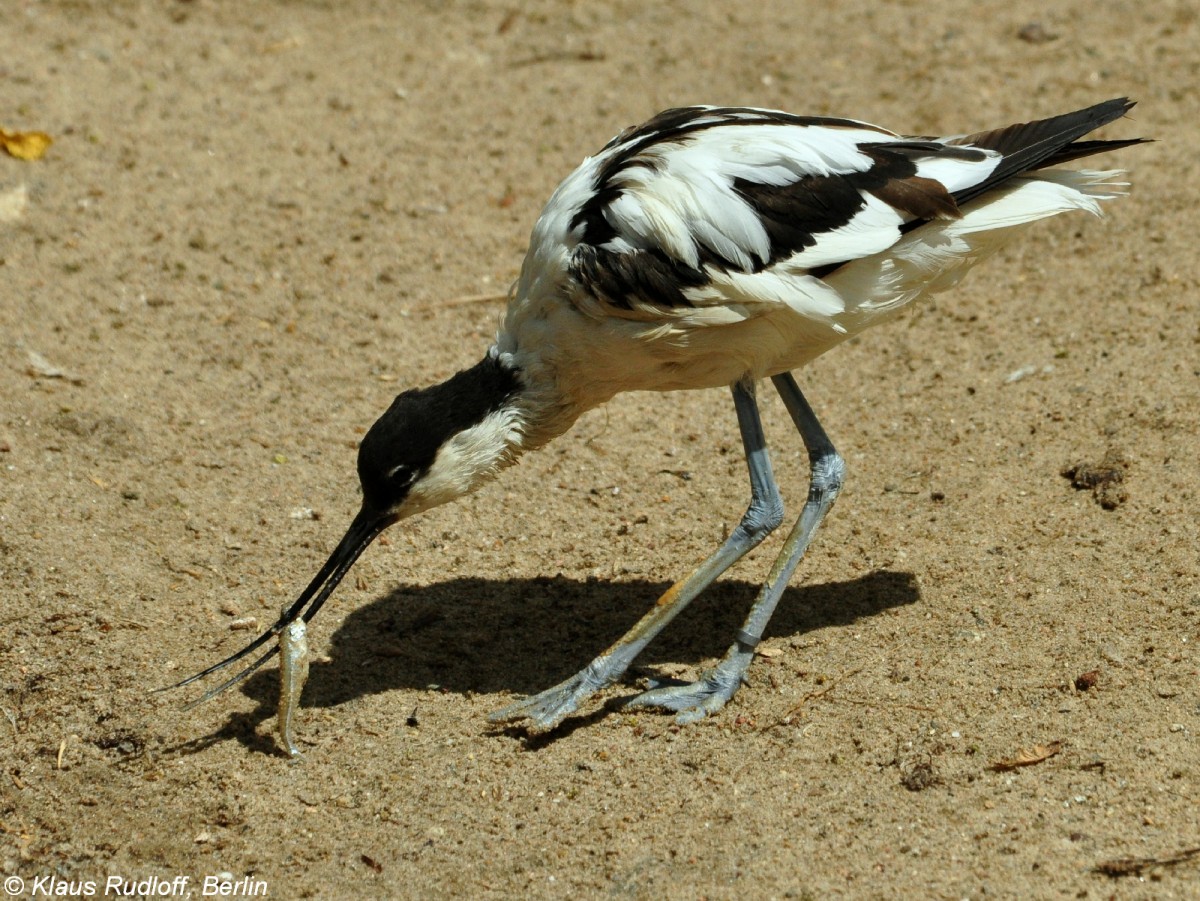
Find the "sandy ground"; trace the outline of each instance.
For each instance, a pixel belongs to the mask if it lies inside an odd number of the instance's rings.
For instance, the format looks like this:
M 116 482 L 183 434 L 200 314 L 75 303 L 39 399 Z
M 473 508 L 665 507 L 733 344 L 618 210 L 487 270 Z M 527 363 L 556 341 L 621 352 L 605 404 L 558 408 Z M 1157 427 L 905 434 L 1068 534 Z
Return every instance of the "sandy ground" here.
M 107 880 L 177 879 L 199 898 L 205 877 L 230 874 L 238 891 L 275 897 L 986 898 L 1182 898 L 1200 895 L 1200 709 L 1197 705 L 1200 360 L 1197 283 L 1200 26 L 1192 2 L 932 3 L 709 3 L 8 2 L 0 6 L 0 127 L 46 130 L 56 141 L 40 162 L 0 158 L 0 874 L 17 898 Z M 186 713 L 188 694 L 148 693 L 236 649 L 306 583 L 358 508 L 354 447 L 397 390 L 437 380 L 477 360 L 495 330 L 502 293 L 516 274 L 533 219 L 559 178 L 620 129 L 672 104 L 735 103 L 853 116 L 914 133 L 968 132 L 1127 95 L 1141 104 L 1105 134 L 1159 139 L 1109 159 L 1131 170 L 1132 194 L 1099 220 L 1079 215 L 1039 225 L 950 294 L 823 357 L 800 377 L 849 466 L 849 483 L 778 612 L 748 686 L 723 713 L 693 727 L 617 707 L 648 674 L 691 675 L 722 653 L 780 541 L 770 540 L 655 642 L 636 671 L 543 741 L 486 723 L 487 712 L 566 677 L 625 629 L 738 519 L 747 492 L 732 409 L 725 392 L 622 396 L 474 497 L 395 529 L 370 550 L 313 626 L 316 656 L 301 712 L 302 763 L 281 757 L 274 734 L 275 670 Z M 805 461 L 780 403 L 763 392 L 767 428 L 791 510 L 806 491 Z M 1125 480 L 1100 492 L 1073 487 L 1064 467 L 1108 462 Z M 1004 771 L 1021 754 L 1045 760 Z

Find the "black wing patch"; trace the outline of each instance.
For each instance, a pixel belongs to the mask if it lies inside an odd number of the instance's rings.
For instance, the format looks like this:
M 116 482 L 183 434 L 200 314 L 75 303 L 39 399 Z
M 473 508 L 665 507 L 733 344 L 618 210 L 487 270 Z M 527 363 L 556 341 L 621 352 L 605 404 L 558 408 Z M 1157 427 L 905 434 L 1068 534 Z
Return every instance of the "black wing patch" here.
M 738 178 L 733 181 L 734 189 L 752 207 L 766 230 L 770 243 L 770 257 L 754 267 L 757 271 L 815 245 L 819 235 L 846 225 L 865 204 L 862 195 L 848 176 L 805 176 L 790 184 L 782 185 L 766 185 Z
M 790 184 L 775 186 L 735 179 L 734 187 L 760 217 L 771 243 L 771 257 L 757 267 L 758 271 L 815 245 L 821 235 L 848 224 L 865 205 L 864 194 L 871 194 L 906 215 L 911 221 L 938 218 L 958 218 L 960 214 L 954 199 L 940 182 L 917 175 L 916 159 L 937 155 L 944 147 L 938 144 L 872 143 L 857 146 L 872 159 L 872 166 L 866 171 L 834 176 L 805 176 Z M 951 156 L 976 160 L 985 158 L 981 152 L 954 147 Z
M 659 249 L 645 250 L 614 251 L 589 244 L 581 244 L 573 252 L 568 270 L 572 278 L 589 293 L 616 309 L 633 311 L 635 300 L 650 306 L 666 308 L 685 308 L 693 306 L 684 293 L 685 289 L 704 286 L 710 280 L 704 271 L 673 259 Z

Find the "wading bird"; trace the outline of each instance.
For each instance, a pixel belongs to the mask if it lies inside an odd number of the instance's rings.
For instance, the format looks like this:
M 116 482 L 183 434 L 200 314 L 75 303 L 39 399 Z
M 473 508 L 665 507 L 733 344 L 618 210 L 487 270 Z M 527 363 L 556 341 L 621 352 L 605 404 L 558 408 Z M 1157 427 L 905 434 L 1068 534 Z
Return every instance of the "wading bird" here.
M 436 386 L 402 392 L 367 433 L 358 452 L 363 506 L 321 570 L 275 625 L 239 652 L 178 685 L 223 669 L 260 648 L 298 618 L 310 621 L 363 551 L 384 529 L 408 517 L 466 495 L 531 450 L 566 432 L 582 413 L 625 391 L 730 387 L 751 481 L 749 507 L 723 544 L 689 575 L 672 585 L 634 627 L 572 678 L 493 714 L 496 721 L 522 721 L 531 733 L 551 730 L 592 694 L 619 678 L 645 646 L 702 591 L 780 524 L 785 512 L 770 464 L 754 393 L 758 381 L 771 378 L 804 442 L 812 465 L 809 495 L 753 606 L 724 658 L 695 683 L 650 688 L 629 703 L 675 710 L 684 722 L 718 711 L 741 685 L 768 620 L 814 533 L 842 487 L 844 466 L 790 372 L 924 296 L 953 286 L 970 267 L 1036 220 L 1078 209 L 1098 214 L 1101 202 L 1122 194 L 1121 172 L 1059 169 L 1064 162 L 1140 143 L 1142 139 L 1082 140 L 1085 135 L 1127 113 L 1133 103 L 1118 98 L 1065 115 L 947 139 L 904 136 L 858 121 L 735 107 L 692 107 L 668 110 L 614 138 L 558 185 L 538 220 L 501 329 L 482 361 Z M 247 668 L 201 697 L 203 701 L 247 676 L 279 650 L 274 647 Z

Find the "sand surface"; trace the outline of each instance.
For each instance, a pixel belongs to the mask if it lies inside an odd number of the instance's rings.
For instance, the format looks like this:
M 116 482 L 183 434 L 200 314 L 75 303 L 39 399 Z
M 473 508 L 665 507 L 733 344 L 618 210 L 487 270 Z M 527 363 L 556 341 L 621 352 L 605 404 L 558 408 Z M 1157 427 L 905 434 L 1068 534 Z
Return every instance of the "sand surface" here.
M 36 2 L 0 3 L 0 127 L 47 131 L 56 143 L 35 163 L 0 156 L 0 868 L 18 898 L 59 885 L 175 879 L 200 898 L 204 879 L 223 873 L 272 898 L 1185 898 L 1200 895 L 1200 710 L 1197 697 L 1200 371 L 1196 233 L 1200 233 L 1200 25 L 1193 2 L 696 3 Z M 369 551 L 309 630 L 314 657 L 296 732 L 304 760 L 286 760 L 274 733 L 278 685 L 273 664 L 221 698 L 183 712 L 196 693 L 150 694 L 244 644 L 305 586 L 358 508 L 355 446 L 397 391 L 441 379 L 477 360 L 492 336 L 536 215 L 559 179 L 619 130 L 669 106 L 709 101 L 851 116 L 912 133 L 965 133 L 1125 95 L 1141 104 L 1105 136 L 1157 138 L 1102 164 L 1129 168 L 1133 193 L 1098 220 L 1080 214 L 1037 225 L 949 294 L 822 357 L 799 378 L 849 465 L 849 483 L 784 599 L 746 686 L 722 714 L 681 729 L 667 716 L 618 708 L 651 675 L 694 676 L 724 651 L 783 537 L 771 538 L 654 643 L 630 674 L 544 740 L 487 724 L 486 713 L 568 676 L 616 637 L 734 525 L 746 501 L 746 476 L 727 392 L 622 396 L 470 499 L 395 528 Z M 779 400 L 763 390 L 764 419 L 791 511 L 807 491 L 806 461 Z M 1082 462 L 1121 474 L 1120 484 L 1078 489 L 1062 471 Z

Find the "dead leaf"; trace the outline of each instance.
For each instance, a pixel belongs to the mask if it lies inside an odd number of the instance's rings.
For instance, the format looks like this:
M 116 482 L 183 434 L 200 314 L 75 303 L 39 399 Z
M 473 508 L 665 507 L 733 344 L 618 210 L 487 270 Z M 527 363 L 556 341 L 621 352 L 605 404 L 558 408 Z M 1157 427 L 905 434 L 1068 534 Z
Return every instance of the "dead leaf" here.
M 1021 749 L 1012 758 L 1006 758 L 993 762 L 989 768 L 997 772 L 1004 772 L 1040 763 L 1059 753 L 1063 746 L 1063 741 L 1054 741 L 1043 745 L 1036 745 L 1027 749 Z
M 27 161 L 39 160 L 53 142 L 51 136 L 43 132 L 37 131 L 19 132 L 0 128 L 0 147 L 12 157 Z

